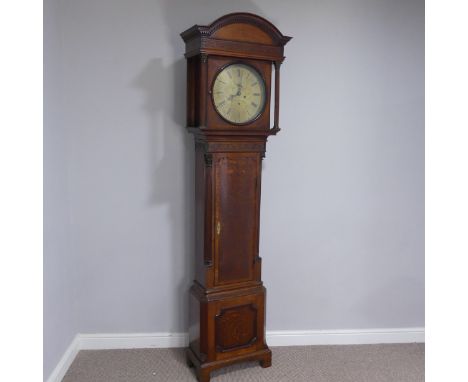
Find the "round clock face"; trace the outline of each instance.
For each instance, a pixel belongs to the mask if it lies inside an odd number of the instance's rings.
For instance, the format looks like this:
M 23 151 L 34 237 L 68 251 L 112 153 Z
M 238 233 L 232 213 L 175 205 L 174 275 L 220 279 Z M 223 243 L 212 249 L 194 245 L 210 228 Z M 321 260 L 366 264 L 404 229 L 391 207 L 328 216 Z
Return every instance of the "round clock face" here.
M 217 111 L 223 118 L 232 123 L 239 124 L 244 124 L 254 121 L 262 112 L 266 101 L 265 86 L 263 79 L 257 71 L 250 66 L 243 64 L 231 64 L 222 69 L 215 79 L 212 91 L 214 104 Z

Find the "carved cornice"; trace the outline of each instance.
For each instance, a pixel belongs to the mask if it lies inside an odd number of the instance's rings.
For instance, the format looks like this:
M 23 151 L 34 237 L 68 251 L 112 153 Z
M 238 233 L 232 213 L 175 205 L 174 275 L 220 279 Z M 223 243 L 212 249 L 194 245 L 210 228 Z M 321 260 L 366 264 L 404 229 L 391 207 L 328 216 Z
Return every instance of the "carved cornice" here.
M 270 36 L 276 45 L 284 46 L 292 37 L 285 36 L 271 23 L 267 20 L 257 15 L 250 13 L 231 13 L 216 20 L 208 26 L 196 25 L 181 33 L 182 39 L 186 42 L 196 37 L 210 37 L 219 29 L 227 25 L 235 23 L 241 23 L 250 24 L 255 26 L 262 30 Z

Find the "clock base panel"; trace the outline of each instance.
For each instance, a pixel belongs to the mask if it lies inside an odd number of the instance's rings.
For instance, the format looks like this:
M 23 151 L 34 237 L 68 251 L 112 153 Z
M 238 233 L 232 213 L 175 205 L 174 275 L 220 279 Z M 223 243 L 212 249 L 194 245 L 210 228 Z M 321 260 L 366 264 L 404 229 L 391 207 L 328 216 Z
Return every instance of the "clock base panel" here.
M 262 367 L 271 367 L 271 352 L 265 341 L 265 306 L 266 290 L 262 285 L 248 286 L 231 290 L 209 291 L 195 282 L 191 290 L 191 323 L 189 331 L 189 348 L 187 352 L 187 358 L 189 365 L 195 366 L 197 378 L 201 381 L 209 381 L 211 371 L 239 362 L 259 360 Z

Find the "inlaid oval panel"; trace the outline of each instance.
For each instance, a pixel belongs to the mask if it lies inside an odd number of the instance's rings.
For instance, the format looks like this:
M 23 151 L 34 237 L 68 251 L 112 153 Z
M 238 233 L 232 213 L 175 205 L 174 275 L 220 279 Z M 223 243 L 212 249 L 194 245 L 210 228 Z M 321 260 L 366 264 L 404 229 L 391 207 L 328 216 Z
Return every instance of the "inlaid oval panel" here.
M 220 314 L 216 316 L 215 320 L 216 334 L 216 345 L 217 351 L 224 352 L 249 346 L 253 344 L 257 338 L 256 328 L 257 322 L 257 309 L 251 304 L 229 308 L 221 310 Z

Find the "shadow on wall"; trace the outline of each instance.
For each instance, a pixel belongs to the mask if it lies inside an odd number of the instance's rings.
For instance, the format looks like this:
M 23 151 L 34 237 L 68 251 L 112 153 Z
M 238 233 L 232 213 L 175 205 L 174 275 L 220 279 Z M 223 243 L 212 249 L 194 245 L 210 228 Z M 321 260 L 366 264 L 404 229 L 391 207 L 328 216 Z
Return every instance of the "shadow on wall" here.
M 167 224 L 170 226 L 168 230 L 172 236 L 170 242 L 171 254 L 155 254 L 155 256 L 170 256 L 171 272 L 167 280 L 177 283 L 177 303 L 166 301 L 169 310 L 171 306 L 175 311 L 170 315 L 178 321 L 172 324 L 171 330 L 178 331 L 183 330 L 187 325 L 186 309 L 187 293 L 193 272 L 193 257 L 191 252 L 194 247 L 194 174 L 193 161 L 194 151 L 193 138 L 185 130 L 185 59 L 180 59 L 168 66 L 164 66 L 162 59 L 158 58 L 150 61 L 136 79 L 134 85 L 144 91 L 145 101 L 143 108 L 149 117 L 150 129 L 149 133 L 151 180 L 151 187 L 147 201 L 148 206 L 163 205 L 168 207 Z
M 145 99 L 143 108 L 148 115 L 150 128 L 149 138 L 151 165 L 151 180 L 152 188 L 148 201 L 149 205 L 169 205 L 168 220 L 172 252 L 162 256 L 171 256 L 171 274 L 169 279 L 177 284 L 177 303 L 167 301 L 168 310 L 171 306 L 173 310 L 171 315 L 174 319 L 172 331 L 188 331 L 188 292 L 193 279 L 194 261 L 193 251 L 194 247 L 194 208 L 195 204 L 194 191 L 194 149 L 193 136 L 186 131 L 186 62 L 184 56 L 184 44 L 179 34 L 195 24 L 208 24 L 227 13 L 238 12 L 249 12 L 268 17 L 249 0 L 242 0 L 234 2 L 218 1 L 215 8 L 212 1 L 202 0 L 189 1 L 181 0 L 167 0 L 161 3 L 167 32 L 166 39 L 170 41 L 172 54 L 150 60 L 139 74 L 134 78 L 133 86 L 143 91 Z M 183 193 L 183 199 L 176 199 L 173 194 Z M 153 51 L 158 52 L 156 44 Z

